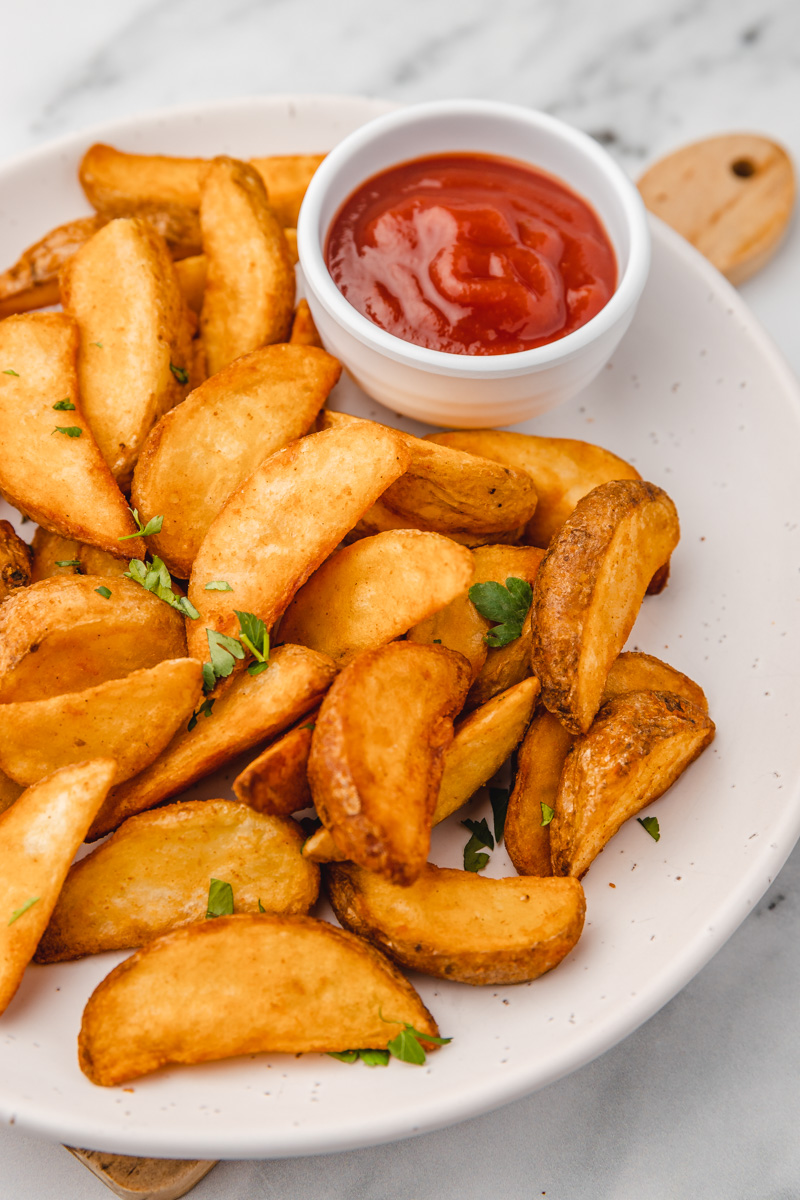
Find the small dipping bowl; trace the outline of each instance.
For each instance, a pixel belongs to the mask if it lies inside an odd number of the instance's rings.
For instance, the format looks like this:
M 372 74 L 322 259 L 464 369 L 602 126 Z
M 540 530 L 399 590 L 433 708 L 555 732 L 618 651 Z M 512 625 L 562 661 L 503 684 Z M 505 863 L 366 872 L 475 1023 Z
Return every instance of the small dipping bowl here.
M 631 322 L 648 275 L 650 242 L 645 208 L 637 189 L 613 160 L 592 138 L 547 114 L 503 103 L 465 100 L 428 103 L 401 109 L 372 120 L 343 139 L 325 158 L 310 182 L 298 219 L 298 251 L 309 307 L 326 348 L 341 361 L 365 392 L 389 408 L 429 424 L 477 428 L 512 424 L 552 409 L 584 388 L 605 365 Z M 367 179 L 395 165 L 422 157 L 459 152 L 485 154 L 518 160 L 557 178 L 590 205 L 602 223 L 617 256 L 617 288 L 605 306 L 582 327 L 548 344 L 515 353 L 484 355 L 459 354 L 424 348 L 391 334 L 357 311 L 338 289 L 325 264 L 326 235 L 343 204 Z

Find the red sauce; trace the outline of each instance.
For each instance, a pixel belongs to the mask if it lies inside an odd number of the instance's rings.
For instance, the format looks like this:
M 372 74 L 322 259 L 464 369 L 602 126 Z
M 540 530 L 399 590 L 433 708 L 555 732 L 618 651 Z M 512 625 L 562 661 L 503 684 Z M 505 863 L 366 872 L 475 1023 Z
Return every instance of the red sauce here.
M 556 179 L 514 160 L 479 154 L 445 154 L 400 164 L 369 179 L 346 201 L 330 228 L 326 248 L 327 268 L 340 291 L 356 309 L 386 331 L 422 347 L 461 354 L 484 355 L 525 351 L 558 339 L 584 325 L 609 301 L 617 282 L 616 258 L 606 232 L 590 206 Z

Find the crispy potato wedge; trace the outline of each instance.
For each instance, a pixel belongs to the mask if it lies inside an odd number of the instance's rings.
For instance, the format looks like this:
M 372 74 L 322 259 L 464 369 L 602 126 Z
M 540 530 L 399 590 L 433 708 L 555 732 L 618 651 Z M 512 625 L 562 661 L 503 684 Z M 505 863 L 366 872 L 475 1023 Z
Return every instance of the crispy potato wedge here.
M 191 658 L 173 659 L 79 692 L 65 693 L 38 700 L 5 703 L 0 709 L 0 768 L 20 784 L 31 785 L 60 768 L 91 758 L 114 758 L 117 767 L 113 782 L 119 784 L 151 764 L 190 717 L 202 698 L 202 665 Z
M 70 576 L 77 573 L 80 565 L 79 558 L 80 543 L 74 539 L 69 539 L 38 526 L 31 542 L 32 560 L 31 584 L 55 576 Z M 58 566 L 60 562 L 68 565 Z
M 293 344 L 316 346 L 322 348 L 322 342 L 314 321 L 307 301 L 303 298 L 299 300 L 294 314 L 289 341 Z
M 185 657 L 186 651 L 183 616 L 137 584 L 122 578 L 111 584 L 112 597 L 106 598 L 95 590 L 106 581 L 88 576 L 74 575 L 47 579 L 22 590 L 0 605 L 0 703 L 37 700 L 70 692 L 79 692 L 112 679 L 119 679 L 136 670 L 152 667 L 164 660 Z
M 532 545 L 547 548 L 552 537 L 561 527 L 579 500 L 598 485 L 614 480 L 642 478 L 634 467 L 605 448 L 573 439 L 544 437 L 496 430 L 467 430 L 427 435 L 426 439 L 440 445 L 485 457 L 532 475 L 539 498 L 535 513 L 527 524 L 526 537 Z
M 20 589 L 28 586 L 31 581 L 33 555 L 29 546 L 18 536 L 10 522 L 0 519 L 0 602 Z
M 404 885 L 413 881 L 424 865 L 429 849 L 431 824 L 444 765 L 444 752 L 453 739 L 453 718 L 462 706 L 469 681 L 469 668 L 463 657 L 442 647 L 394 642 L 358 656 L 339 674 L 322 704 L 313 734 L 307 772 L 318 815 L 347 857 Z
M 41 240 L 26 249 L 14 265 L 0 274 L 0 318 L 60 303 L 59 271 L 68 260 L 107 220 L 99 215 L 78 219 L 49 231 Z
M 287 816 L 311 806 L 313 802 L 307 776 L 307 765 L 311 744 L 311 737 L 318 713 L 318 710 L 304 715 L 302 721 L 275 740 L 234 779 L 232 786 L 238 799 L 257 811 L 276 816 Z
M 25 970 L 47 925 L 71 863 L 94 815 L 102 803 L 113 778 L 115 767 L 113 760 L 99 759 L 66 767 L 26 790 L 0 817 L 0 1015 L 4 1012 L 17 990 Z
M 470 689 L 465 705 L 465 710 L 469 711 L 484 704 L 494 696 L 506 690 L 531 674 L 532 613 L 530 609 L 523 623 L 521 635 L 503 647 L 489 647 L 485 662 Z M 533 546 L 527 549 L 538 549 Z
M 79 570 L 83 575 L 109 578 L 117 578 L 124 577 L 129 569 L 129 560 L 118 558 L 105 551 L 89 546 L 83 545 L 78 547 L 76 556 L 80 564 Z
M 48 964 L 115 949 L 137 947 L 175 928 L 206 919 L 210 878 L 216 878 L 232 884 L 235 912 L 306 914 L 316 901 L 319 889 L 319 869 L 301 857 L 302 835 L 296 823 L 285 817 L 266 816 L 232 800 L 212 799 L 171 805 L 130 818 L 106 841 L 70 869 L 34 961 Z
M 301 204 L 310 181 L 325 155 L 278 155 L 253 158 L 249 160 L 264 182 L 271 206 L 280 222 L 286 227 L 296 227 Z
M 19 797 L 25 789 L 22 785 L 18 784 L 0 771 L 0 814 L 6 811 Z
M 66 265 L 60 277 L 63 309 L 75 318 L 80 328 L 79 383 L 84 411 L 103 455 L 116 479 L 127 486 L 146 435 L 159 418 L 186 397 L 192 325 L 165 242 L 142 219 L 120 218 L 104 226 Z
M 281 224 L 270 207 L 261 178 L 251 166 L 226 157 L 214 158 L 203 178 L 200 209 L 203 249 L 207 262 L 206 283 L 200 321 L 209 374 L 213 375 L 238 357 L 261 346 L 287 340 L 290 331 L 295 294 L 295 274 Z
M 206 626 L 228 634 L 239 631 L 234 609 L 256 613 L 269 628 L 284 611 L 299 588 L 321 564 L 380 493 L 404 470 L 410 457 L 401 440 L 389 429 L 369 424 L 310 435 L 273 454 L 236 489 L 210 527 L 194 561 L 187 595 L 201 616 L 187 631 L 191 654 L 203 660 L 207 657 Z M 228 581 L 233 592 L 205 591 L 206 583 L 217 580 Z
M 674 693 L 698 707 L 703 713 L 708 714 L 708 703 L 703 689 L 687 676 L 668 664 L 651 655 L 636 650 L 619 654 L 610 668 L 603 696 L 603 703 L 627 692 L 654 690 Z
M 92 994 L 84 1011 L 78 1046 L 81 1069 L 96 1084 L 112 1086 L 153 1071 L 166 1064 L 204 1062 L 242 1054 L 346 1051 L 353 1047 L 385 1048 L 407 1022 L 423 1034 L 438 1035 L 438 1028 L 415 991 L 394 966 L 369 943 L 330 924 L 307 917 L 247 913 L 190 925 L 153 941 L 115 968 Z
M 574 737 L 548 710 L 541 710 L 534 717 L 518 752 L 516 777 L 507 808 L 504 830 L 504 842 L 512 863 L 521 876 L 550 876 L 552 872 L 550 846 L 550 823 L 545 824 L 545 806 L 554 811 L 563 766 L 573 746 Z
M 207 272 L 207 261 L 204 255 L 200 254 L 184 258 L 174 263 L 175 271 L 180 289 L 187 306 L 199 317 L 202 308 Z
M 425 522 L 408 520 L 393 512 L 379 499 L 364 515 L 345 539 L 346 542 L 356 541 L 360 538 L 391 530 L 414 529 L 430 532 L 437 532 L 428 527 Z M 500 543 L 514 544 L 520 540 L 524 533 L 524 526 L 520 526 L 501 534 L 467 534 L 450 531 L 445 535 L 453 541 L 469 548 Z
M 0 461 L 0 495 L 49 531 L 120 554 L 144 556 L 144 543 L 137 538 L 121 543 L 118 539 L 137 532 L 125 501 L 104 460 L 78 398 L 77 360 L 79 339 L 76 323 L 63 313 L 36 313 L 10 317 L 0 323 L 0 439 L 4 448 Z M 70 404 L 70 409 L 56 409 L 56 404 Z
M 643 481 L 617 481 L 601 485 L 582 499 L 552 541 L 534 582 L 532 668 L 541 680 L 543 704 L 573 733 L 587 731 L 600 705 L 608 673 L 630 632 L 653 574 L 668 560 L 680 537 L 679 523 L 674 503 L 662 489 Z
M 625 821 L 663 794 L 714 738 L 715 725 L 703 711 L 675 693 L 655 691 L 628 692 L 608 701 L 601 709 L 588 733 L 577 738 L 562 771 L 550 833 L 553 874 L 582 877 L 592 862 Z
M 216 698 L 211 715 L 200 719 L 192 729 L 180 728 L 163 753 L 147 768 L 129 780 L 113 788 L 92 826 L 88 840 L 93 840 L 118 827 L 125 819 L 173 797 L 259 742 L 275 736 L 317 705 L 335 673 L 334 664 L 323 656 L 302 647 L 286 645 L 273 650 L 268 670 L 256 676 L 241 672 Z
M 447 605 L 469 587 L 474 572 L 471 552 L 439 534 L 411 530 L 389 531 L 356 542 L 327 559 L 296 594 L 281 620 L 280 639 L 309 646 L 329 655 L 341 667 L 358 654 L 391 641 Z
M 266 458 L 307 432 L 341 373 L 340 363 L 321 349 L 283 344 L 260 348 L 234 361 L 196 389 L 182 404 L 161 418 L 146 440 L 134 474 L 131 499 L 143 522 L 161 513 L 166 518 L 161 532 L 151 537 L 148 544 L 180 578 L 188 578 L 203 538 L 230 495 Z
M 474 873 L 426 864 L 418 879 L 410 887 L 400 887 L 356 865 L 348 863 L 326 867 L 326 885 L 335 914 L 344 927 L 368 939 L 403 966 L 435 977 L 475 985 L 513 984 L 533 980 L 557 966 L 576 944 L 583 929 L 586 908 L 583 890 L 576 879 L 565 889 L 565 879 L 485 878 Z

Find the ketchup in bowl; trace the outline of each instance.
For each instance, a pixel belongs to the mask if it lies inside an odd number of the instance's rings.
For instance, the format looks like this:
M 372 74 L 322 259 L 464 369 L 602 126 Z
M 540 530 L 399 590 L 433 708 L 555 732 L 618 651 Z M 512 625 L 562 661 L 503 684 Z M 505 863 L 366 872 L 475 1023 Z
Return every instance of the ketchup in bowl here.
M 616 288 L 617 268 L 614 251 L 605 230 L 590 206 L 560 181 L 518 161 L 486 154 L 440 154 L 397 165 L 368 179 L 342 206 L 328 233 L 325 256 L 330 275 L 348 302 L 382 329 L 418 346 L 457 354 L 494 355 L 529 350 L 561 338 L 588 322 L 608 301 Z

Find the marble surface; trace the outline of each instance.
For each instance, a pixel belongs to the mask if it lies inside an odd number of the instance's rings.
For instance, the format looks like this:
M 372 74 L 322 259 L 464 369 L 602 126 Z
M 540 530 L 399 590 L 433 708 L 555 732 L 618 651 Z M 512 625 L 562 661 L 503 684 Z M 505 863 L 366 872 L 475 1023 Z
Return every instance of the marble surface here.
M 153 107 L 248 94 L 290 92 L 353 92 L 409 101 L 452 96 L 488 96 L 541 107 L 596 135 L 635 177 L 651 161 L 682 143 L 717 132 L 746 129 L 775 136 L 800 160 L 800 5 L 794 0 L 530 0 L 418 0 L 385 8 L 365 0 L 125 0 L 17 5 L 1 0 L 4 58 L 0 81 L 0 159 L 70 130 Z M 800 850 L 796 850 L 771 889 L 712 963 L 666 1007 L 626 1041 L 586 1068 L 527 1099 L 452 1129 L 386 1147 L 313 1159 L 221 1164 L 191 1193 L 199 1200 L 300 1200 L 459 1200 L 604 1197 L 661 1200 L 701 1195 L 707 1200 L 791 1200 L 800 1195 L 797 996 L 800 988 Z M 12 1127 L 0 1130 L 0 1200 L 86 1200 L 106 1194 L 101 1185 L 64 1151 Z M 796 284 L 800 267 L 800 233 L 796 222 L 776 260 L 743 288 L 743 295 L 799 373 Z

